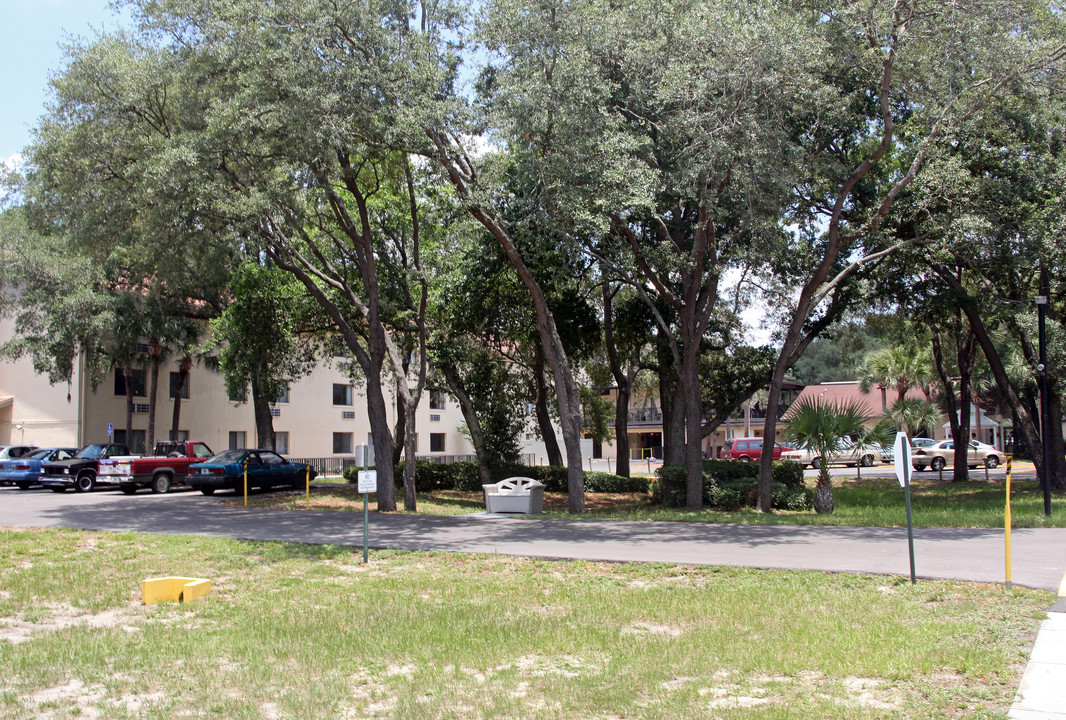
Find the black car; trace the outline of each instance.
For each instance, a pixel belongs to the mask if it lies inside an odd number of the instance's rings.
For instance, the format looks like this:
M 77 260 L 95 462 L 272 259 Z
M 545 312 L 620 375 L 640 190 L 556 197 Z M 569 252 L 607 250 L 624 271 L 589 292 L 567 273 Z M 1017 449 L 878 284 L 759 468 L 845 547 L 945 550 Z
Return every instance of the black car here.
M 99 461 L 110 457 L 130 454 L 126 446 L 121 444 L 105 444 L 89 444 L 73 458 L 44 464 L 40 482 L 42 486 L 47 487 L 54 492 L 64 492 L 68 487 L 72 487 L 78 492 L 88 492 L 95 488 Z

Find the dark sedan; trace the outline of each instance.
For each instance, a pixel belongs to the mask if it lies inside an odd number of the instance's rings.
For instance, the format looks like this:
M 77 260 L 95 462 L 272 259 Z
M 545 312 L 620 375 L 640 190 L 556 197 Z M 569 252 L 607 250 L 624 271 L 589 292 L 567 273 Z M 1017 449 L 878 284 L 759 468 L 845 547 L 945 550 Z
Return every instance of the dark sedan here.
M 187 484 L 205 495 L 210 495 L 220 489 L 230 489 L 239 493 L 243 488 L 246 467 L 249 488 L 268 488 L 277 486 L 300 487 L 308 478 L 308 464 L 290 462 L 272 450 L 262 449 L 235 449 L 219 453 L 204 462 L 192 464 L 186 477 Z M 310 471 L 311 480 L 317 475 L 313 467 Z
M 34 451 L 15 459 L 0 461 L 0 486 L 13 485 L 23 490 L 27 490 L 34 485 L 40 485 L 40 477 L 43 473 L 43 463 L 71 458 L 77 454 L 78 448 L 47 448 Z

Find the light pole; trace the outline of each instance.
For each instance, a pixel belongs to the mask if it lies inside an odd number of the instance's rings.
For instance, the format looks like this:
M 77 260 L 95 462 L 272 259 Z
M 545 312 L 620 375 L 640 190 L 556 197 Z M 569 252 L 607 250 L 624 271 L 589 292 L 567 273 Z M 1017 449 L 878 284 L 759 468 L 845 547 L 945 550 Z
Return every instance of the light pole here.
M 1051 477 L 1049 435 L 1048 423 L 1049 419 L 1046 347 L 1045 331 L 1047 296 L 1041 295 L 1035 297 L 1035 302 L 1038 308 L 1038 328 L 1040 388 L 1041 398 L 1040 406 L 1041 424 L 1041 435 L 1043 474 L 1042 480 L 1044 503 L 1044 513 L 1046 517 L 1051 517 Z

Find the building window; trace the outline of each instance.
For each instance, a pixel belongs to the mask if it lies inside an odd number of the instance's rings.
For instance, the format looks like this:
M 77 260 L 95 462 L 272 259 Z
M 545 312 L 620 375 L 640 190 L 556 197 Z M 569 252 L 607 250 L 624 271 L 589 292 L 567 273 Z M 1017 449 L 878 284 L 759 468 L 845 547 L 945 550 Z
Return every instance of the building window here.
M 430 433 L 430 452 L 444 453 L 446 449 L 445 438 L 445 433 Z
M 170 372 L 169 376 L 170 392 L 169 397 L 174 398 L 189 399 L 189 375 L 185 375 L 184 382 L 181 382 L 181 374 L 177 372 Z
M 246 448 L 246 432 L 242 431 L 229 431 L 229 449 L 242 449 Z
M 136 397 L 146 397 L 145 375 L 144 370 L 135 369 L 131 371 L 131 377 L 132 395 Z M 126 382 L 124 374 L 121 370 L 116 370 L 115 375 L 114 391 L 116 396 L 126 396 Z
M 115 429 L 113 442 L 120 444 L 124 444 L 129 449 L 131 453 L 139 454 L 145 452 L 146 430 L 132 430 L 127 439 L 127 432 L 123 429 Z
M 353 406 L 353 386 L 346 384 L 333 384 L 333 405 L 338 406 Z
M 333 435 L 333 454 L 352 454 L 352 449 L 353 433 L 335 432 Z
M 289 386 L 285 385 L 283 389 L 280 391 L 275 403 L 290 403 L 289 392 Z
M 445 396 L 443 392 L 444 391 L 431 389 L 429 393 L 430 399 L 430 410 L 441 410 L 445 409 Z
M 247 396 L 247 386 L 242 386 L 239 393 L 235 395 L 230 393 L 227 390 L 227 395 L 230 402 L 238 403 L 242 403 L 246 402 Z
M 289 432 L 275 432 L 275 451 L 286 456 L 289 452 Z
M 176 434 L 175 440 L 179 442 L 185 442 L 189 440 L 189 430 L 178 430 Z

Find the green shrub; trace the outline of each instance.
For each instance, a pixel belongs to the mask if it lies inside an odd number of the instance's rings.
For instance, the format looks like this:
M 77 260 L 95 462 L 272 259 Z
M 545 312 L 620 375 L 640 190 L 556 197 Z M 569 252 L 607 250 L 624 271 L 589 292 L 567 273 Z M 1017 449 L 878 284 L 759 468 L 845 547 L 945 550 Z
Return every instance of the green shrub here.
M 664 465 L 656 471 L 658 478 L 653 488 L 653 498 L 656 503 L 668 508 L 685 507 L 686 500 L 687 468 L 682 465 Z
M 649 489 L 649 480 L 644 477 L 626 477 L 604 472 L 585 471 L 584 476 L 584 491 L 589 492 L 614 493 L 647 493 Z
M 758 463 L 723 460 L 707 460 L 703 462 L 704 474 L 703 498 L 705 507 L 727 511 L 734 511 L 746 506 L 753 507 L 757 505 L 758 487 Z M 810 507 L 813 501 L 813 491 L 807 489 L 804 482 L 802 466 L 790 461 L 773 462 L 773 479 L 771 487 L 772 508 L 796 510 Z M 665 507 L 684 507 L 686 503 L 687 470 L 683 465 L 665 466 L 658 471 L 658 480 L 655 484 L 653 496 L 654 500 Z

